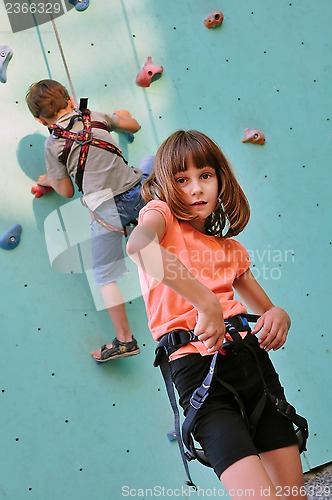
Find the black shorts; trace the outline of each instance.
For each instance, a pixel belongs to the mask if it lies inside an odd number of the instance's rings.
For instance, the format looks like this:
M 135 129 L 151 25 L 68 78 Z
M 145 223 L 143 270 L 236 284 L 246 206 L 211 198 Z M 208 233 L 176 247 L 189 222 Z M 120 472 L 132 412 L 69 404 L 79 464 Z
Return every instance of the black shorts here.
M 268 399 L 252 437 L 233 394 L 225 388 L 214 378 L 209 391 L 209 396 L 198 411 L 193 433 L 195 440 L 200 444 L 218 477 L 232 464 L 245 457 L 297 444 L 297 439 L 292 422 L 278 412 L 274 404 Z M 243 403 L 246 412 L 249 416 L 256 406 L 262 394 L 263 388 L 261 377 L 257 368 L 257 362 L 250 350 L 244 347 L 239 350 L 229 349 L 227 355 L 218 355 L 215 370 L 215 377 L 221 379 L 234 387 Z M 208 371 L 212 357 L 198 354 L 190 354 L 171 362 L 172 379 L 178 391 L 180 404 L 186 415 L 190 402 L 190 398 L 194 390 L 201 385 Z M 249 333 L 243 341 L 251 347 L 256 352 L 265 381 L 271 393 L 280 398 L 285 399 L 284 391 L 269 356 L 267 352 L 260 348 L 256 337 Z

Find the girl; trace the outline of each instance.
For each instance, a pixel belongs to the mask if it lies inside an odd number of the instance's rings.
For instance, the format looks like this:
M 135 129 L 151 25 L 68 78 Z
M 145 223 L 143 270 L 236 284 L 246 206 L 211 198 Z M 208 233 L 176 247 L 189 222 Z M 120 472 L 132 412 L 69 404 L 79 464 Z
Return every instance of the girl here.
M 190 405 L 190 397 L 195 389 L 200 386 L 208 371 L 212 355 L 222 347 L 225 334 L 224 320 L 247 312 L 245 305 L 234 297 L 234 289 L 251 310 L 260 316 L 251 334 L 243 335 L 243 342 L 254 349 L 270 392 L 285 400 L 283 389 L 267 352 L 281 348 L 286 340 L 291 320 L 284 310 L 274 305 L 251 273 L 248 253 L 240 243 L 231 238 L 241 232 L 248 223 L 250 211 L 248 202 L 223 153 L 213 141 L 201 132 L 180 130 L 174 133 L 160 147 L 154 160 L 154 170 L 143 186 L 143 197 L 149 203 L 140 211 L 139 222 L 127 243 L 127 252 L 139 267 L 141 284 L 151 332 L 157 342 L 165 333 L 178 329 L 194 331 L 199 340 L 183 346 L 170 356 L 172 377 L 179 394 L 179 401 L 186 415 Z M 218 477 L 234 499 L 243 497 L 243 490 L 250 490 L 252 497 L 257 498 L 269 491 L 269 498 L 305 498 L 303 475 L 297 441 L 292 423 L 278 412 L 271 401 L 267 401 L 252 437 L 233 395 L 217 382 L 220 379 L 233 386 L 240 396 L 249 416 L 262 395 L 262 386 L 257 367 L 248 349 L 243 349 L 238 352 L 229 351 L 227 355 L 218 355 L 215 372 L 208 397 L 198 412 L 193 434 L 202 447 Z

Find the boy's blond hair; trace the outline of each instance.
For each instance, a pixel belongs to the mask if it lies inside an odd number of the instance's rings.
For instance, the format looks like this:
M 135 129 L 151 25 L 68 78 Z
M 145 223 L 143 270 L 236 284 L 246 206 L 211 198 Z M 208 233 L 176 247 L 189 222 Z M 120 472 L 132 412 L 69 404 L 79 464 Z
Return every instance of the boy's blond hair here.
M 68 102 L 70 98 L 68 91 L 62 84 L 54 80 L 45 79 L 31 85 L 26 95 L 26 101 L 30 111 L 35 118 L 41 118 L 52 119 L 58 114 L 60 110 L 64 109 L 68 106 Z

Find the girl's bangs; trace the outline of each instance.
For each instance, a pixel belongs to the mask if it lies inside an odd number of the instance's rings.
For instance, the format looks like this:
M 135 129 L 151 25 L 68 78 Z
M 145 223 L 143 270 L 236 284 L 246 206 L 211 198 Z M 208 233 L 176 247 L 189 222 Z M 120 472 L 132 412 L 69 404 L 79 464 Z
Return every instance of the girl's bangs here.
M 174 152 L 173 174 L 186 171 L 188 167 L 189 162 L 199 169 L 201 169 L 207 166 L 213 167 L 216 171 L 216 166 L 218 163 L 215 153 L 214 148 L 211 148 L 211 145 L 198 141 L 196 137 L 186 137 L 185 144 L 179 144 L 179 150 Z

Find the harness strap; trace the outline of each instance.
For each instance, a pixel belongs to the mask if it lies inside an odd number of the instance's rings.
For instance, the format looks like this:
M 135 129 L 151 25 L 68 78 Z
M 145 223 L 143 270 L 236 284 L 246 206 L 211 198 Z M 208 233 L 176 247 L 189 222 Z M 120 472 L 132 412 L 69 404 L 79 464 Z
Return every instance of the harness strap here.
M 188 461 L 196 459 L 204 465 L 210 467 L 211 467 L 209 460 L 202 449 L 197 449 L 194 445 L 192 437 L 192 433 L 198 411 L 201 407 L 208 396 L 208 392 L 214 375 L 215 368 L 218 352 L 214 354 L 214 355 L 210 365 L 209 371 L 200 387 L 195 390 L 190 399 L 190 407 L 183 422 L 182 429 L 182 439 L 187 449 L 186 454 Z M 214 378 L 227 390 L 232 393 L 239 406 L 242 416 L 252 435 L 254 430 L 250 423 L 242 401 L 234 387 L 229 384 L 218 377 Z
M 169 363 L 166 355 L 160 359 L 160 367 L 165 383 L 166 388 L 171 406 L 173 410 L 174 416 L 175 433 L 181 456 L 188 480 L 186 483 L 188 486 L 192 487 L 197 491 L 197 486 L 193 482 L 190 473 L 186 454 L 181 436 L 180 425 L 180 416 L 173 385 Z
M 89 212 L 93 218 L 94 219 L 102 226 L 106 228 L 107 230 L 112 231 L 118 232 L 125 236 L 127 235 L 125 227 L 124 226 L 121 230 L 120 228 L 113 225 L 106 221 L 102 218 L 96 214 L 96 213 L 89 209 Z
M 201 407 L 208 396 L 213 377 L 218 381 L 218 383 L 231 393 L 232 393 L 239 407 L 242 416 L 252 436 L 254 435 L 256 425 L 265 405 L 266 400 L 262 397 L 255 409 L 255 412 L 258 408 L 257 416 L 252 414 L 249 418 L 240 397 L 234 387 L 215 375 L 215 367 L 218 354 L 225 354 L 232 342 L 225 341 L 221 350 L 215 353 L 211 362 L 208 373 L 201 385 L 193 393 L 190 399 L 190 407 L 187 413 L 182 426 L 182 435 L 183 441 L 188 451 L 186 454 L 188 460 L 197 459 L 204 465 L 212 467 L 203 450 L 195 448 L 192 437 L 192 431 L 196 420 L 197 412 Z M 242 340 L 238 332 L 241 331 L 251 331 L 246 317 L 241 315 L 225 320 L 226 331 L 236 343 Z M 258 316 L 252 316 L 250 319 L 257 322 Z
M 306 450 L 306 442 L 309 436 L 308 423 L 305 418 L 297 413 L 295 408 L 289 402 L 284 399 L 280 399 L 271 393 L 268 388 L 258 360 L 255 351 L 250 346 L 246 345 L 246 347 L 252 354 L 256 361 L 258 371 L 263 384 L 263 393 L 262 397 L 250 418 L 251 425 L 256 425 L 262 413 L 258 414 L 258 407 L 261 403 L 261 401 L 264 397 L 264 404 L 262 410 L 263 410 L 267 400 L 269 398 L 276 407 L 278 412 L 290 420 L 296 426 L 295 432 L 297 436 L 299 449 L 300 453 Z
M 218 353 L 215 353 L 212 359 L 209 371 L 201 386 L 195 390 L 190 400 L 191 405 L 182 426 L 182 433 L 180 426 L 180 419 L 168 357 L 170 353 L 175 352 L 178 348 L 198 339 L 194 334 L 194 330 L 173 330 L 161 338 L 155 351 L 156 356 L 153 365 L 160 367 L 174 415 L 175 434 L 188 481 L 185 483 L 197 489 L 196 485 L 193 483 L 188 466 L 188 461 L 196 459 L 206 466 L 212 467 L 203 450 L 195 448 L 192 438 L 191 432 L 194 425 L 197 412 L 204 402 L 208 394 L 213 376 Z M 244 324 L 237 316 L 224 321 L 228 333 L 231 327 L 237 327 L 241 330 L 246 330 L 248 323 Z M 240 406 L 244 419 L 246 415 L 242 402 L 233 387 L 223 381 L 221 381 L 224 386 L 233 393 Z M 259 316 L 250 315 L 251 321 L 257 321 Z M 225 342 L 222 347 L 227 348 L 230 342 Z
M 250 433 L 253 437 L 259 420 L 269 397 L 279 412 L 286 417 L 297 427 L 296 431 L 300 453 L 306 450 L 306 442 L 309 434 L 307 419 L 296 413 L 296 409 L 285 400 L 278 398 L 269 392 L 255 351 L 249 346 L 243 343 L 242 337 L 238 335 L 240 331 L 251 331 L 248 322 L 257 322 L 260 316 L 249 314 L 244 314 L 225 320 L 226 331 L 231 335 L 233 342 L 225 342 L 220 350 L 214 354 L 208 373 L 200 386 L 193 393 L 190 399 L 190 406 L 183 422 L 181 433 L 179 415 L 168 356 L 182 346 L 199 339 L 194 335 L 194 330 L 175 330 L 163 336 L 157 346 L 154 366 L 160 366 L 174 414 L 175 433 L 188 480 L 187 484 L 194 486 L 190 474 L 187 461 L 196 459 L 204 465 L 212 467 L 203 450 L 195 447 L 193 442 L 192 433 L 197 413 L 207 398 L 214 373 L 218 354 L 226 354 L 227 349 L 232 345 L 241 348 L 249 349 L 256 361 L 258 371 L 262 381 L 263 391 L 262 396 L 250 416 L 248 417 L 242 401 L 234 387 L 216 376 L 216 380 L 223 386 L 232 393 L 239 406 L 242 415 Z
M 93 137 L 92 128 L 102 129 L 109 131 L 107 125 L 101 122 L 95 121 L 91 121 L 90 110 L 86 109 L 81 109 L 81 113 L 72 117 L 67 127 L 65 128 L 55 124 L 49 128 L 50 132 L 54 137 L 65 139 L 65 143 L 64 148 L 58 159 L 65 165 L 66 165 L 70 151 L 74 142 L 81 146 L 77 167 L 75 182 L 77 185 L 80 192 L 83 192 L 82 186 L 85 167 L 90 145 L 110 152 L 122 158 L 125 163 L 128 164 L 121 151 L 118 147 L 111 143 L 103 140 L 97 139 Z M 76 133 L 70 130 L 77 121 L 83 121 L 83 129 Z

